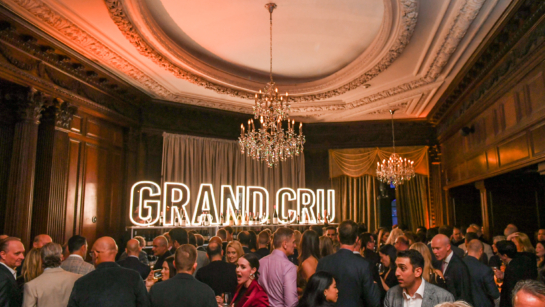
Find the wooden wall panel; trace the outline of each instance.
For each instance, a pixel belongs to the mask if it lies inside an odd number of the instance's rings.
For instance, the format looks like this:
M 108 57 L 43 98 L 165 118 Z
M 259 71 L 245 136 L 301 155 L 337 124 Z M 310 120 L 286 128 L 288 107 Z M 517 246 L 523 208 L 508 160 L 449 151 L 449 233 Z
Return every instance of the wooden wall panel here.
M 475 132 L 465 137 L 458 133 L 452 134 L 449 138 L 442 140 L 442 148 L 446 182 L 446 189 L 494 176 L 513 169 L 545 161 L 545 106 L 545 61 L 543 61 L 523 77 L 506 92 L 485 110 L 466 123 L 465 126 L 475 128 Z
M 520 134 L 518 135 L 499 145 L 498 144 L 499 162 L 500 167 L 506 166 L 512 163 L 529 157 L 529 151 L 527 139 L 526 134 Z
M 13 149 L 13 144 L 14 126 L 7 124 L 2 124 L 0 127 L 0 161 L 3 161 L 0 164 L 0 222 L 5 220 L 6 207 L 7 193 L 7 188 L 8 184 L 11 161 L 11 157 Z M 0 229 L 4 229 L 2 226 Z
M 80 183 L 79 168 L 80 162 L 81 142 L 77 140 L 71 139 L 70 142 L 69 157 L 69 161 L 67 197 L 65 232 L 65 238 L 69 238 L 78 233 L 77 229 L 79 229 L 79 209 L 80 203 L 78 197 L 81 185 Z

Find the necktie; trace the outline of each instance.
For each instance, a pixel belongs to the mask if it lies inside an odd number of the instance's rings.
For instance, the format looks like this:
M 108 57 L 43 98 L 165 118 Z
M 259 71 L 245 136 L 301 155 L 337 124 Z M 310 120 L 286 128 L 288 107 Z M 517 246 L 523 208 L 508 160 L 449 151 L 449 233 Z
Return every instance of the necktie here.
M 441 268 L 443 275 L 445 272 L 445 271 L 447 264 L 445 261 L 442 261 L 442 265 Z

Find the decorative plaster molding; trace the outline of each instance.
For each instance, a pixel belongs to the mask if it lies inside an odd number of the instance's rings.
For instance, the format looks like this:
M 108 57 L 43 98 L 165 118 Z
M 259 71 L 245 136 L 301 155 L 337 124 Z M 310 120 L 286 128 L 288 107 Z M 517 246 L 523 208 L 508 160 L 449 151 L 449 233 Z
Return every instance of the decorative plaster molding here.
M 116 0 L 104 0 L 108 8 L 111 17 L 122 33 L 137 50 L 141 54 L 147 57 L 157 64 L 173 74 L 179 78 L 200 86 L 213 90 L 218 93 L 246 99 L 254 99 L 254 93 L 220 85 L 191 73 L 170 61 L 158 52 L 143 38 L 134 25 L 129 19 L 127 12 L 125 12 L 122 1 Z M 415 28 L 418 16 L 418 0 L 398 0 L 399 7 L 401 18 L 397 38 L 384 57 L 373 67 L 348 83 L 334 89 L 316 94 L 295 96 L 290 96 L 289 102 L 306 102 L 326 99 L 341 95 L 349 91 L 357 88 L 365 84 L 391 65 L 398 56 L 402 53 L 409 42 Z M 333 82 L 326 84 L 321 84 L 315 87 L 316 90 L 324 89 Z
M 202 99 L 189 98 L 182 95 L 174 94 L 103 44 L 73 23 L 54 11 L 40 0 L 11 0 L 16 4 L 40 20 L 56 30 L 73 43 L 91 53 L 108 65 L 112 66 L 142 85 L 161 99 L 194 105 L 250 114 L 252 113 L 251 107 L 237 106 L 227 102 L 212 102 Z M 421 87 L 435 81 L 466 32 L 470 25 L 477 15 L 485 0 L 467 0 L 464 6 L 450 26 L 449 34 L 445 38 L 441 48 L 439 48 L 432 65 L 423 78 L 394 87 L 357 100 L 343 105 L 338 104 L 315 107 L 310 106 L 298 107 L 294 103 L 291 110 L 296 113 L 336 111 L 348 110 L 365 105 Z M 385 58 L 375 67 L 351 82 L 337 89 L 314 95 L 291 97 L 293 102 L 312 101 L 330 98 L 343 94 L 364 84 L 386 69 L 404 49 L 408 43 L 416 25 L 417 15 L 417 0 L 399 0 L 405 17 L 403 30 L 401 36 Z M 122 32 L 127 29 L 124 35 L 134 44 L 141 41 L 135 30 L 131 29 L 131 23 L 122 15 L 122 8 L 120 2 L 115 0 L 104 0 L 108 7 L 112 18 Z M 201 78 L 194 78 L 178 69 L 160 64 L 176 75 L 180 74 L 181 78 L 189 78 L 189 82 L 211 89 L 217 92 L 237 97 L 254 99 L 252 94 L 212 84 Z M 145 49 L 145 45 L 134 45 L 144 53 L 150 51 Z M 161 63 L 159 58 L 152 57 L 152 60 Z

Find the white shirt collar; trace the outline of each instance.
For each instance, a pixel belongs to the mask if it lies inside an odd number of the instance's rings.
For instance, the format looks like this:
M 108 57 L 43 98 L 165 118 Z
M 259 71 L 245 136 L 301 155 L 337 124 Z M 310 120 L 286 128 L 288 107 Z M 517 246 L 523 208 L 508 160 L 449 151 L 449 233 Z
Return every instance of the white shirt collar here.
M 447 265 L 448 265 L 451 260 L 453 256 L 454 252 L 451 250 L 450 254 L 448 255 L 444 261 Z
M 70 254 L 69 257 L 77 257 L 81 259 L 82 260 L 84 260 L 83 257 L 77 254 Z
M 8 267 L 8 269 L 14 277 L 16 279 L 17 279 L 17 275 L 16 277 L 17 272 L 5 264 L 6 263 L 0 262 L 0 264 L 4 265 L 7 269 Z
M 425 287 L 425 282 L 424 278 L 421 278 L 421 284 L 415 293 L 412 297 L 407 293 L 405 289 L 403 289 L 403 293 L 404 299 L 408 301 L 409 300 L 412 298 L 413 300 L 417 298 L 422 299 L 423 299 Z
M 137 256 L 132 255 L 128 255 L 128 257 L 131 257 L 139 259 L 139 257 Z

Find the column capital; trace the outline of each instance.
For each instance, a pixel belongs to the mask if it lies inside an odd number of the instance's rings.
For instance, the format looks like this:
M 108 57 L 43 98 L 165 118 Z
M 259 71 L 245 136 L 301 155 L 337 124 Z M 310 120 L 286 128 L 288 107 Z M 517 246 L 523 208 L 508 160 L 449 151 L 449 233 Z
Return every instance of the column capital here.
M 40 117 L 41 119 L 44 103 L 44 98 L 43 94 L 34 88 L 30 87 L 23 92 L 18 94 L 15 103 L 16 108 L 16 112 L 19 117 L 19 120 L 24 121 L 32 122 L 36 124 L 40 124 Z
M 70 124 L 74 116 L 77 111 L 77 107 L 71 105 L 67 102 L 63 102 L 60 100 L 62 103 L 56 108 L 55 125 L 56 127 L 64 129 L 68 129 L 70 128 Z

